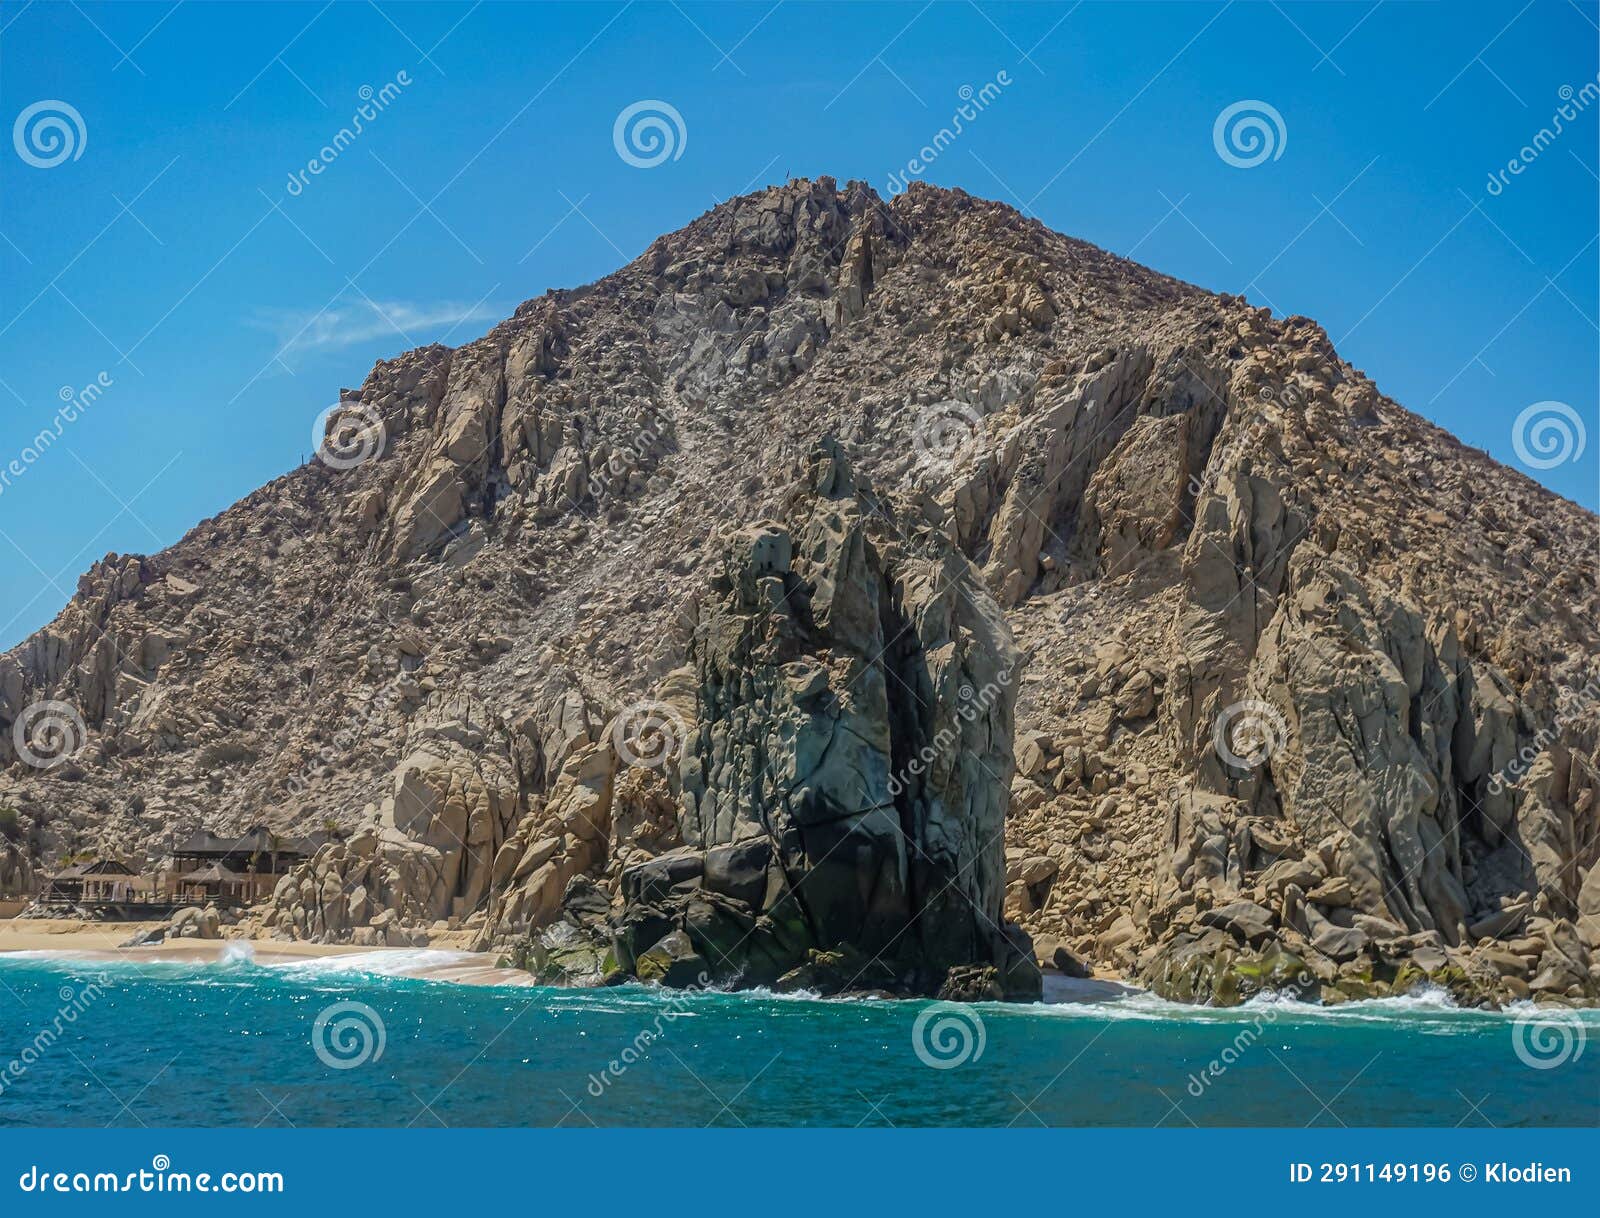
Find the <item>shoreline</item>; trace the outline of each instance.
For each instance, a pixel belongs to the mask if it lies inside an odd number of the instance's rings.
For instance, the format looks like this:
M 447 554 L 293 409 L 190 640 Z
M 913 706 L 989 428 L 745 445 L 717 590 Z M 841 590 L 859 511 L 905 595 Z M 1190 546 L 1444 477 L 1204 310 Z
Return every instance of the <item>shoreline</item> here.
M 530 972 L 496 965 L 494 954 L 470 951 L 447 935 L 425 947 L 378 947 L 247 937 L 169 940 L 158 945 L 122 947 L 134 935 L 166 924 L 159 922 L 99 923 L 76 919 L 0 919 L 0 955 L 39 954 L 55 959 L 160 964 L 219 964 L 245 960 L 262 967 L 279 967 L 312 961 L 362 958 L 375 965 L 387 958 L 401 967 L 370 969 L 374 974 L 467 985 L 530 988 L 543 984 Z M 1117 977 L 1097 975 L 1086 980 L 1047 974 L 1045 1005 L 1110 1001 L 1145 992 Z
M 211 939 L 177 939 L 147 946 L 123 947 L 132 936 L 166 924 L 161 922 L 104 923 L 75 919 L 0 919 L 0 956 L 26 954 L 71 961 L 204 966 L 248 963 L 263 968 L 280 968 L 326 961 L 328 971 L 486 987 L 539 988 L 547 985 L 527 970 L 498 965 L 499 954 L 469 950 L 464 933 L 439 934 L 425 946 L 368 946 L 240 936 Z M 1153 993 L 1148 989 L 1100 968 L 1089 978 L 1074 978 L 1046 969 L 1042 1006 L 1112 1003 Z M 1485 1009 L 1451 995 L 1451 1004 L 1464 1009 Z M 1552 1009 L 1600 1010 L 1596 1007 L 1552 1003 Z M 1350 1004 L 1320 1002 L 1309 1005 L 1331 1010 Z M 1510 1001 L 1486 1008 L 1500 1011 L 1518 1004 Z M 1238 1009 L 1201 1004 L 1197 1011 Z M 1377 1001 L 1407 995 L 1372 995 Z M 347 969 L 335 962 L 349 960 Z
M 149 923 L 92 923 L 73 920 L 31 920 L 23 924 L 0 919 L 0 957 L 23 956 L 70 962 L 208 966 L 247 965 L 268 969 L 327 962 L 325 972 L 486 987 L 573 989 L 547 985 L 527 970 L 498 966 L 493 955 L 443 943 L 420 947 L 376 947 L 256 938 L 184 939 L 151 946 L 123 947 L 119 944 Z M 1115 976 L 1098 974 L 1090 978 L 1070 978 L 1058 972 L 1046 972 L 1043 1001 L 1035 1004 L 1002 1004 L 1015 1009 L 1117 1004 L 1125 1000 L 1157 995 Z M 1464 1013 L 1510 1014 L 1505 1008 L 1485 1008 L 1456 1003 L 1446 990 L 1434 988 L 1426 995 Z M 1341 1004 L 1307 1003 L 1306 1009 L 1327 1012 L 1419 996 L 1406 994 Z M 1196 1014 L 1245 1017 L 1249 1003 L 1233 1007 L 1191 1006 Z M 853 1001 L 855 996 L 827 997 L 801 994 L 822 1002 Z M 1568 1008 L 1579 1018 L 1590 1013 L 1600 1015 L 1600 1008 Z M 1181 1009 L 1192 1004 L 1161 1000 L 1162 1004 Z
M 538 982 L 524 970 L 499 967 L 488 953 L 474 953 L 447 941 L 424 948 L 372 947 L 262 938 L 181 939 L 148 946 L 124 947 L 127 940 L 138 933 L 165 925 L 161 922 L 96 923 L 75 919 L 0 920 L 0 956 L 22 953 L 38 953 L 61 959 L 161 964 L 217 964 L 244 958 L 237 953 L 245 947 L 250 961 L 265 968 L 320 960 L 366 957 L 372 960 L 413 958 L 412 967 L 373 971 L 390 975 L 473 985 L 532 986 Z M 432 962 L 420 957 L 429 951 L 438 955 Z

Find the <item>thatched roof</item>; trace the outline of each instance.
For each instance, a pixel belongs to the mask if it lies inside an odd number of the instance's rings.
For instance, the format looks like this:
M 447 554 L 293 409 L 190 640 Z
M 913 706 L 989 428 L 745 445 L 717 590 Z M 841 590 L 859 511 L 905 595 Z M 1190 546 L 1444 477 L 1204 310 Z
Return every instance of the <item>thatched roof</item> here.
M 186 840 L 173 848 L 173 853 L 181 855 L 221 857 L 242 854 L 270 853 L 308 855 L 313 852 L 314 846 L 305 839 L 287 836 L 276 836 L 265 826 L 257 825 L 236 836 L 217 835 L 202 829 L 193 834 Z
M 109 876 L 133 876 L 138 874 L 116 859 L 96 859 L 90 861 L 74 864 L 46 876 L 50 880 L 79 880 L 90 877 Z
M 181 876 L 179 880 L 180 885 L 192 884 L 242 882 L 246 877 L 223 866 L 219 863 L 212 863 L 205 867 Z

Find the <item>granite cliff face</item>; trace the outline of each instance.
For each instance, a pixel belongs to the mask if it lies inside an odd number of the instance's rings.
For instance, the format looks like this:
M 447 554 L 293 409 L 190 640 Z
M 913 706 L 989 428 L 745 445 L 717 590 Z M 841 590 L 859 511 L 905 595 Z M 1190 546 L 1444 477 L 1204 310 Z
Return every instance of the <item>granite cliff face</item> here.
M 684 846 L 622 872 L 623 916 L 616 963 L 639 976 L 709 974 L 718 981 L 1037 997 L 1040 977 L 1027 938 L 1003 926 L 1005 814 L 1011 781 L 1014 686 L 1021 660 L 1001 612 L 973 566 L 935 529 L 901 530 L 889 505 L 858 484 L 840 446 L 826 439 L 808 461 L 794 525 L 759 523 L 736 533 L 691 638 L 685 679 L 693 691 L 674 785 Z
M 1194 1000 L 1229 1002 L 1267 985 L 1339 999 L 1434 981 L 1470 1000 L 1592 1001 L 1600 936 L 1600 665 L 1594 517 L 1401 409 L 1335 353 L 1321 328 L 1190 287 L 1050 231 L 1003 206 L 918 184 L 894 200 L 820 178 L 729 201 L 590 287 L 547 294 L 473 344 L 405 353 L 341 396 L 324 453 L 151 557 L 108 555 L 55 622 L 0 659 L 0 806 L 17 810 L 4 874 L 15 888 L 70 849 L 148 857 L 194 827 L 340 831 L 247 922 L 268 934 L 411 943 L 456 927 L 549 971 L 982 995 L 1031 991 L 1026 955 L 1071 970 L 1087 959 Z

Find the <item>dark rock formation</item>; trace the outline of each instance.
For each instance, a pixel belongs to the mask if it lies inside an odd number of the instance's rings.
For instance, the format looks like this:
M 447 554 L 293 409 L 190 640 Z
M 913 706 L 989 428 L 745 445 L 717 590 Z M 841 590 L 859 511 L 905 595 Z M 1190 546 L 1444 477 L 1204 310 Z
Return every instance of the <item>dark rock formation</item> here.
M 792 525 L 758 523 L 736 534 L 689 644 L 696 712 L 678 764 L 685 847 L 624 871 L 616 957 L 620 968 L 650 977 L 662 952 L 672 957 L 662 976 L 670 983 L 704 969 L 717 981 L 936 994 L 954 971 L 976 964 L 997 972 L 996 996 L 1038 996 L 1040 980 L 1026 935 L 1002 924 L 1004 823 L 1012 771 L 1013 705 L 1021 660 L 998 607 L 967 561 L 937 535 L 906 536 L 886 505 L 857 483 L 839 445 L 826 440 L 810 458 Z

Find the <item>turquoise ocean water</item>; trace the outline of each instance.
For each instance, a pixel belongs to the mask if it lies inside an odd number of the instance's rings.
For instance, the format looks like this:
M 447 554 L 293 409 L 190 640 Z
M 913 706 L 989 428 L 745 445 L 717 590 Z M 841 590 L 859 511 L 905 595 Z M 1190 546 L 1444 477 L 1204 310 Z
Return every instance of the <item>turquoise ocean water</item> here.
M 1600 1125 L 1600 1024 L 1596 1012 L 1541 1019 L 1528 1010 L 1494 1014 L 1457 1010 L 1436 994 L 1325 1010 L 1287 1002 L 1260 1002 L 1229 1012 L 1177 1007 L 1143 995 L 1119 1000 L 1030 1007 L 807 999 L 756 994 L 679 994 L 640 987 L 588 991 L 463 985 L 391 975 L 405 959 L 391 954 L 260 967 L 245 957 L 212 964 L 105 963 L 46 956 L 0 956 L 0 1125 L 19 1126 L 574 1126 L 601 1125 L 895 1126 L 1570 1125 Z

